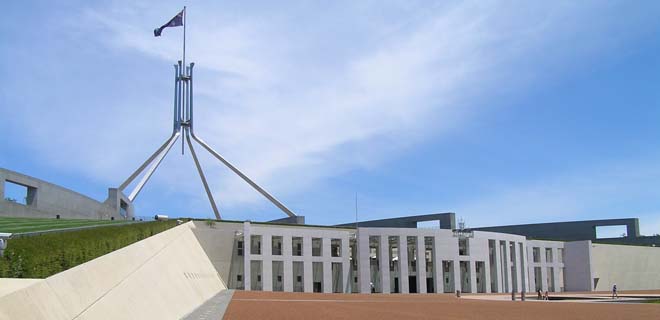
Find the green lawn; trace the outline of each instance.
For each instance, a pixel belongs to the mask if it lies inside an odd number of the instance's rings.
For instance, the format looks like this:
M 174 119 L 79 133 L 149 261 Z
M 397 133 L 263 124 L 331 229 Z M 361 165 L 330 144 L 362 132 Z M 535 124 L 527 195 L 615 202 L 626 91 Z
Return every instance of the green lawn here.
M 107 225 L 126 222 L 125 220 L 95 220 L 73 219 L 36 218 L 6 217 L 0 217 L 0 232 L 5 233 L 18 233 L 42 231 L 86 226 Z

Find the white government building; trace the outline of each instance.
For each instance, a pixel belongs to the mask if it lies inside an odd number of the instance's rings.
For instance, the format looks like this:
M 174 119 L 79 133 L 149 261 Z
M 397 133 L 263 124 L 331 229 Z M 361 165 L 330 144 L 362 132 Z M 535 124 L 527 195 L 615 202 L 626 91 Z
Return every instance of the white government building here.
M 660 272 L 654 268 L 660 260 L 660 248 L 595 243 L 590 240 L 564 241 L 532 240 L 525 236 L 498 232 L 454 229 L 454 213 L 447 213 L 362 222 L 357 225 L 327 226 L 293 225 L 266 223 L 221 221 L 212 227 L 198 227 L 193 231 L 229 289 L 298 292 L 349 293 L 452 293 L 458 291 L 470 293 L 546 292 L 609 290 L 614 282 L 628 289 L 660 288 Z M 439 220 L 436 228 L 418 228 L 414 226 L 420 221 Z M 609 258 L 613 253 L 629 258 L 623 265 L 610 263 Z M 637 280 L 634 275 L 657 275 L 651 281 Z M 640 259 L 652 259 L 656 264 L 640 263 Z

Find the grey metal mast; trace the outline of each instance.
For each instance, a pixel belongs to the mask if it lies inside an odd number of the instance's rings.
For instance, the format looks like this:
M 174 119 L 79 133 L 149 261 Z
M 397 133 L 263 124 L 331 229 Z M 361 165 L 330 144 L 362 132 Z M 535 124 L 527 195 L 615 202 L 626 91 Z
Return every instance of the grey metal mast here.
M 225 159 L 200 138 L 195 135 L 193 127 L 193 71 L 194 63 L 185 66 L 185 27 L 187 23 L 185 6 L 184 9 L 184 28 L 183 65 L 181 60 L 175 66 L 174 106 L 173 115 L 173 131 L 171 136 L 139 167 L 117 188 L 122 191 L 127 187 L 149 166 L 147 171 L 128 197 L 133 202 L 180 136 L 182 140 L 182 154 L 185 143 L 187 143 L 199 175 L 216 218 L 221 220 L 221 215 L 208 185 L 207 180 L 192 143 L 193 140 L 200 145 L 222 163 L 291 218 L 296 216 L 292 211 Z

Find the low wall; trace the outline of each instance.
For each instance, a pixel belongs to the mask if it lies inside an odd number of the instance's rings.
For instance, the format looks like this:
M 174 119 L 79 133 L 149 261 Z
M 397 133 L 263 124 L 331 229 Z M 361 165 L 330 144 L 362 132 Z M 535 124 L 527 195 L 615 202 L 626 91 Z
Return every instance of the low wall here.
M 660 289 L 660 248 L 656 247 L 648 247 L 621 245 L 593 244 L 591 250 L 593 270 L 593 277 L 598 280 L 595 289 L 597 291 L 610 291 L 615 283 L 619 290 L 629 290 Z
M 189 222 L 50 277 L 42 281 L 4 296 L 0 298 L 0 319 L 178 319 L 184 316 L 226 287 L 206 255 L 193 233 L 195 225 Z

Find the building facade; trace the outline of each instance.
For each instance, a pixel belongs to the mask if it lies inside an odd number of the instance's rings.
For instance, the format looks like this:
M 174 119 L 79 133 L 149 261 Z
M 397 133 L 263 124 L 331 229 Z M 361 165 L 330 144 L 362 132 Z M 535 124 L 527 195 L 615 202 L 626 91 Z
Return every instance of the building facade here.
M 297 292 L 350 293 L 452 293 L 459 291 L 466 293 L 495 293 L 547 291 L 556 292 L 565 290 L 565 278 L 571 274 L 565 267 L 566 254 L 563 242 L 530 240 L 518 235 L 480 231 L 474 231 L 472 237 L 459 237 L 451 230 L 436 228 L 366 228 L 332 227 L 244 222 L 221 222 L 214 228 L 201 227 L 201 222 L 196 232 L 212 261 L 230 289 Z

